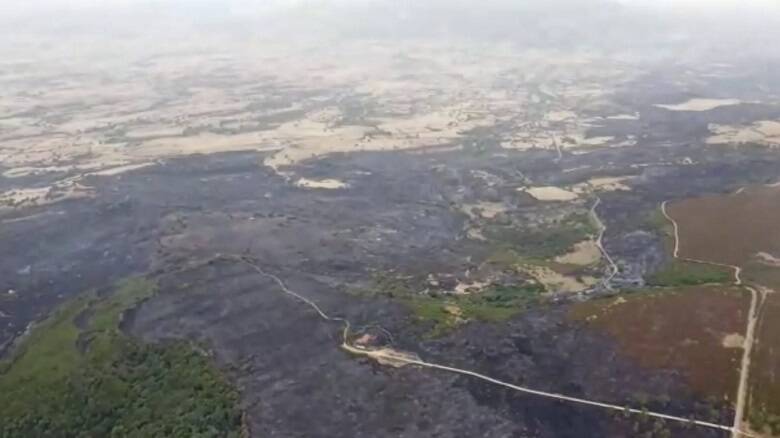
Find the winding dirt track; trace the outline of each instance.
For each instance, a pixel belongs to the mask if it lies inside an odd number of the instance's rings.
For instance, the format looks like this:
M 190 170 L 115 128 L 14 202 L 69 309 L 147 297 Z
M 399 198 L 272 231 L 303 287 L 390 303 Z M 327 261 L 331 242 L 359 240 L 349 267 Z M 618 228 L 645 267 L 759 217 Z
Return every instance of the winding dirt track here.
M 710 422 L 686 418 L 619 405 L 611 404 L 523 387 L 468 370 L 423 361 L 413 356 L 387 349 L 371 350 L 354 346 L 349 343 L 350 321 L 344 318 L 330 316 L 325 312 L 313 301 L 289 289 L 279 277 L 264 270 L 251 258 L 246 256 L 220 254 L 214 257 L 245 264 L 250 267 L 260 275 L 273 280 L 284 293 L 308 305 L 324 320 L 330 322 L 337 322 L 343 325 L 341 348 L 352 354 L 366 357 L 379 361 L 384 361 L 413 365 L 455 373 L 479 379 L 520 392 L 572 403 L 597 407 L 617 411 L 631 413 L 691 425 L 726 431 L 740 435 L 752 437 L 758 436 L 745 432 L 736 430 L 734 427 Z
M 742 430 L 748 391 L 748 380 L 752 349 L 755 342 L 755 329 L 758 323 L 761 307 L 759 303 L 764 301 L 762 292 L 762 299 L 759 301 L 759 293 L 755 288 L 743 284 L 741 277 L 742 268 L 738 266 L 683 257 L 679 256 L 680 241 L 678 224 L 668 213 L 666 208 L 668 201 L 664 201 L 661 205 L 662 212 L 666 219 L 672 224 L 674 232 L 674 244 L 673 257 L 686 261 L 728 268 L 734 270 L 734 285 L 745 287 L 751 294 L 751 300 L 750 307 L 743 345 L 743 355 L 741 361 L 734 420 L 732 430 L 732 438 L 749 435 Z
M 607 230 L 606 225 L 601 220 L 597 212 L 597 208 L 602 200 L 597 196 L 595 202 L 590 210 L 590 214 L 593 220 L 597 225 L 599 229 L 599 233 L 596 242 L 597 246 L 609 264 L 610 273 L 601 281 L 603 285 L 607 290 L 612 290 L 611 281 L 619 271 L 618 267 L 606 250 L 603 244 L 603 237 Z

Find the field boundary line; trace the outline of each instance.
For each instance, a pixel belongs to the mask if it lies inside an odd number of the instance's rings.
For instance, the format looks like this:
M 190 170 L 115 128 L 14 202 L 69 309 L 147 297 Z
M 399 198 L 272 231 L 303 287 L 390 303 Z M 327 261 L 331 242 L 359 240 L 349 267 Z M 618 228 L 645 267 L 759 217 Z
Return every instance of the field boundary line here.
M 751 300 L 747 317 L 747 324 L 742 348 L 743 352 L 741 360 L 739 378 L 737 390 L 737 399 L 735 405 L 735 411 L 732 429 L 732 438 L 738 438 L 742 436 L 753 436 L 741 430 L 745 413 L 747 394 L 749 390 L 748 381 L 752 350 L 754 343 L 756 325 L 758 324 L 760 311 L 759 300 L 759 292 L 751 286 L 743 284 L 741 276 L 742 268 L 739 266 L 679 256 L 680 241 L 679 234 L 679 224 L 668 213 L 667 208 L 668 200 L 662 202 L 661 209 L 664 216 L 673 225 L 674 233 L 674 246 L 673 257 L 679 260 L 728 268 L 734 270 L 734 285 L 743 287 L 751 293 Z M 744 187 L 737 192 L 743 191 Z

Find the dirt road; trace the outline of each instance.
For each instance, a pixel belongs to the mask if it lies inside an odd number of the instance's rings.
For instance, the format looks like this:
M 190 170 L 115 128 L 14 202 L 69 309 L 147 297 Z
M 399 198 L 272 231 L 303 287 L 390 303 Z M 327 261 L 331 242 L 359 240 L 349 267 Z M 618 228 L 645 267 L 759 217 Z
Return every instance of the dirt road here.
M 260 275 L 271 279 L 278 285 L 282 292 L 308 305 L 325 321 L 342 323 L 343 327 L 341 348 L 352 354 L 370 358 L 381 363 L 393 363 L 397 366 L 404 365 L 413 365 L 455 373 L 479 379 L 520 392 L 577 404 L 592 406 L 611 410 L 636 414 L 692 425 L 731 432 L 737 436 L 757 436 L 746 432 L 736 430 L 733 426 L 730 426 L 633 408 L 629 406 L 611 404 L 544 391 L 516 385 L 472 371 L 424 361 L 420 359 L 416 355 L 385 348 L 381 349 L 367 349 L 354 346 L 349 343 L 349 333 L 352 325 L 347 319 L 328 315 L 313 301 L 289 289 L 283 281 L 275 275 L 267 272 L 254 261 L 247 257 L 236 255 L 220 255 L 216 257 L 242 263 L 248 265 Z
M 606 289 L 612 290 L 611 281 L 618 272 L 618 267 L 613 260 L 603 245 L 603 238 L 607 228 L 598 215 L 597 208 L 601 201 L 600 197 L 597 196 L 595 202 L 590 210 L 590 215 L 599 229 L 599 233 L 596 242 L 596 244 L 602 254 L 609 264 L 609 274 L 603 279 L 602 283 Z
M 741 361 L 734 420 L 732 430 L 732 438 L 737 438 L 749 435 L 742 430 L 748 391 L 748 380 L 752 349 L 755 342 L 755 329 L 759 321 L 760 307 L 759 302 L 763 303 L 763 299 L 759 299 L 759 292 L 753 287 L 743 285 L 741 277 L 742 268 L 738 266 L 688 258 L 679 256 L 680 245 L 679 230 L 678 224 L 668 213 L 666 208 L 668 201 L 664 201 L 661 205 L 662 212 L 666 219 L 672 224 L 674 231 L 674 243 L 673 256 L 678 259 L 696 263 L 709 264 L 715 266 L 726 267 L 734 271 L 734 285 L 743 286 L 751 292 L 751 300 L 743 346 L 743 355 Z

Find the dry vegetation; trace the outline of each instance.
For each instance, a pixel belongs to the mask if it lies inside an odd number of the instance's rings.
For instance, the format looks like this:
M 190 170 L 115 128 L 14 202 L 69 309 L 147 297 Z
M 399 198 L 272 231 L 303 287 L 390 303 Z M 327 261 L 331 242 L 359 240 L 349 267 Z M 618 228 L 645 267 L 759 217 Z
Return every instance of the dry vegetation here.
M 739 266 L 743 269 L 742 276 L 745 282 L 752 285 L 761 292 L 761 307 L 749 377 L 749 390 L 747 414 L 752 426 L 758 430 L 769 430 L 775 434 L 780 434 L 780 383 L 777 378 L 780 374 L 780 324 L 777 319 L 780 314 L 780 300 L 776 291 L 780 290 L 780 269 L 773 260 L 780 251 L 780 236 L 775 229 L 780 221 L 780 187 L 760 186 L 745 189 L 731 195 L 715 195 L 682 201 L 671 205 L 668 213 L 678 222 L 680 229 L 680 256 Z
M 738 370 L 742 349 L 724 347 L 724 339 L 733 334 L 744 331 L 749 304 L 749 296 L 743 289 L 717 286 L 701 286 L 676 290 L 642 293 L 581 303 L 574 307 L 570 317 L 614 337 L 624 352 L 645 367 L 677 370 L 690 383 L 692 388 L 704 396 L 732 400 L 737 388 Z
M 587 130 L 601 119 L 581 116 L 587 100 L 618 113 L 624 108 L 603 102 L 609 91 L 632 79 L 637 73 L 620 58 L 574 53 L 568 55 L 532 50 L 520 51 L 460 44 L 456 47 L 443 43 L 415 44 L 349 43 L 332 50 L 311 51 L 309 46 L 279 46 L 268 42 L 239 45 L 226 54 L 218 48 L 194 43 L 199 52 L 190 54 L 187 47 L 154 46 L 167 56 L 152 56 L 147 47 L 123 47 L 119 58 L 115 48 L 91 47 L 76 58 L 53 47 L 36 54 L 42 58 L 20 65 L 0 60 L 0 157 L 3 175 L 25 189 L 21 176 L 53 174 L 53 186 L 62 193 L 57 200 L 84 193 L 74 189 L 89 174 L 107 171 L 117 173 L 176 156 L 242 150 L 272 151 L 263 164 L 288 174 L 290 165 L 324 155 L 357 151 L 442 149 L 464 140 L 473 129 L 502 126 L 500 141 L 513 144 L 523 137 L 526 147 L 557 149 L 610 145 L 608 139 L 588 138 Z M 0 202 L 19 207 L 18 196 L 10 192 L 0 193 Z M 25 197 L 25 205 L 44 202 L 46 186 L 38 195 Z M 100 65 L 87 61 L 95 57 Z
M 780 187 L 755 187 L 730 195 L 712 195 L 670 204 L 667 211 L 678 223 L 680 230 L 684 230 L 680 235 L 680 256 L 720 263 L 742 266 L 760 252 L 775 254 L 780 253 L 780 233 L 776 233 L 776 227 L 780 220 Z

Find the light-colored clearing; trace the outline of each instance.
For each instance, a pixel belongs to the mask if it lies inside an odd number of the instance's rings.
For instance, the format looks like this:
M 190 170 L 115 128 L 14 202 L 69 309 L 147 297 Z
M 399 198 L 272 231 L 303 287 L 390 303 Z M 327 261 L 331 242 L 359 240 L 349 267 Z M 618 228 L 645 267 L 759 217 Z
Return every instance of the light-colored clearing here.
M 532 265 L 526 265 L 521 268 L 540 283 L 543 284 L 548 292 L 559 292 L 574 293 L 583 291 L 598 283 L 599 280 L 594 277 L 588 276 L 581 277 L 581 281 L 573 277 L 563 275 L 547 267 Z
M 555 141 L 553 137 L 545 134 L 537 135 L 529 135 L 524 135 L 518 136 L 509 140 L 503 141 L 500 144 L 502 148 L 523 151 L 537 148 L 546 149 L 553 149 L 555 146 Z
M 635 113 L 633 114 L 624 114 L 609 116 L 606 117 L 606 119 L 611 120 L 639 120 L 640 118 L 639 113 Z
M 458 282 L 454 289 L 453 289 L 452 293 L 460 295 L 470 294 L 477 293 L 481 291 L 491 284 L 490 281 L 474 281 L 472 282 Z
M 542 201 L 571 201 L 577 199 L 578 195 L 574 192 L 553 186 L 536 186 L 538 187 L 519 188 L 516 190 L 526 192 L 536 199 Z
M 709 130 L 714 134 L 707 138 L 706 143 L 711 144 L 734 144 L 753 143 L 762 144 L 768 146 L 780 146 L 780 121 L 759 121 L 749 125 L 727 125 L 709 124 Z
M 468 227 L 470 228 L 467 228 L 466 233 L 467 238 L 474 240 L 487 241 L 487 239 L 479 228 L 472 227 Z
M 583 135 L 579 134 L 572 137 L 576 142 L 580 146 L 604 146 L 609 142 L 614 140 L 613 136 L 586 137 Z
M 150 166 L 156 163 L 152 162 L 142 162 L 144 163 L 130 164 L 113 167 L 106 168 L 98 171 L 90 172 L 84 175 L 112 176 Z
M 723 337 L 722 342 L 722 346 L 725 348 L 743 348 L 745 339 L 744 336 L 738 333 L 731 333 Z
M 654 106 L 672 111 L 708 111 L 719 107 L 735 105 L 742 103 L 739 99 L 719 99 L 697 98 L 693 98 L 681 103 L 675 104 L 655 104 Z
M 329 179 L 315 180 L 304 178 L 300 178 L 294 184 L 299 187 L 319 189 L 341 189 L 349 186 L 345 183 L 336 179 Z
M 778 258 L 769 253 L 765 252 L 757 252 L 756 255 L 762 263 L 773 266 L 780 267 L 780 258 Z
M 6 178 L 14 178 L 58 172 L 67 172 L 75 168 L 72 166 L 44 166 L 40 167 L 22 166 L 6 170 L 1 175 Z
M 478 127 L 492 126 L 496 120 L 488 113 L 479 114 L 468 110 L 466 105 L 454 105 L 431 112 L 416 114 L 400 118 L 386 118 L 378 119 L 376 129 L 365 126 L 336 125 L 340 114 L 330 114 L 331 120 L 324 119 L 323 113 L 318 113 L 317 121 L 310 115 L 308 119 L 285 123 L 271 131 L 267 131 L 263 134 L 268 141 L 285 147 L 263 162 L 278 171 L 279 167 L 288 166 L 307 159 L 340 152 L 402 150 L 443 145 L 461 137 L 463 133 Z
M 596 243 L 592 240 L 585 240 L 575 244 L 567 254 L 557 256 L 554 260 L 559 263 L 586 266 L 597 263 L 601 258 L 601 251 Z
M 260 133 L 247 133 L 231 135 L 225 135 L 210 133 L 203 133 L 196 135 L 183 137 L 161 138 L 145 141 L 141 145 L 128 149 L 127 154 L 134 158 L 146 159 L 151 158 L 177 156 L 200 153 L 205 154 L 234 151 L 250 150 L 265 151 L 277 149 L 279 145 L 274 143 Z
M 632 177 L 625 176 L 623 177 L 601 177 L 593 178 L 585 182 L 572 186 L 572 191 L 578 194 L 589 193 L 593 191 L 617 191 L 619 190 L 628 191 L 632 189 L 627 185 L 623 183 Z
M 93 191 L 89 188 L 75 183 L 58 186 L 56 189 L 51 187 L 16 189 L 0 193 L 0 209 L 9 208 L 20 208 L 30 206 L 50 204 L 68 199 L 72 199 L 91 196 Z
M 499 214 L 504 212 L 508 209 L 505 204 L 497 202 L 480 202 L 475 204 L 464 204 L 461 206 L 461 210 L 472 219 L 480 218 L 491 219 L 495 218 Z
M 450 315 L 451 315 L 454 323 L 459 324 L 467 321 L 462 317 L 462 309 L 458 306 L 454 304 L 448 304 L 443 306 L 443 310 Z
M 631 177 L 601 177 L 588 180 L 587 183 L 593 187 L 598 190 L 605 191 L 627 190 L 631 190 L 630 186 L 625 185 L 624 182 L 631 179 Z
M 577 114 L 571 111 L 553 111 L 546 114 L 545 117 L 546 120 L 554 122 L 558 122 L 563 121 L 569 119 L 575 119 L 577 116 Z

